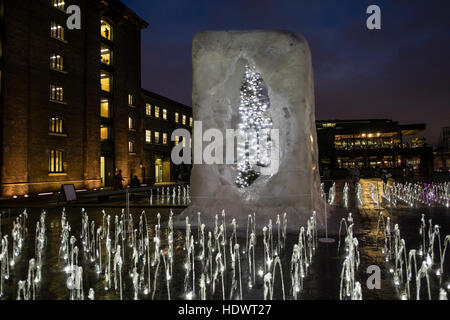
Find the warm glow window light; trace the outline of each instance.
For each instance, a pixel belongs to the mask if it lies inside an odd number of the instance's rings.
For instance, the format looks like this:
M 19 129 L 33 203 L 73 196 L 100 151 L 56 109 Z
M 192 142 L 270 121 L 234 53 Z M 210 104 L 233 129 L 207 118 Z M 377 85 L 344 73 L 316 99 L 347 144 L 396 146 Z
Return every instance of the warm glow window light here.
M 54 101 L 63 102 L 64 100 L 64 91 L 62 87 L 60 86 L 54 85 L 50 85 L 50 99 Z
M 135 143 L 133 141 L 129 141 L 128 148 L 129 153 L 135 153 Z
M 101 84 L 101 90 L 109 92 L 113 91 L 112 90 L 112 77 L 110 74 L 103 72 L 102 71 L 100 80 Z
M 62 173 L 64 172 L 63 161 L 63 157 L 64 153 L 62 150 L 52 149 L 54 150 L 50 150 L 49 167 L 49 172 L 52 173 Z
M 50 119 L 49 128 L 49 132 L 52 133 L 62 134 L 63 132 L 63 121 L 61 118 L 55 117 L 51 117 Z
M 102 118 L 110 118 L 111 116 L 110 101 L 107 99 L 101 99 L 100 106 L 100 114 Z
M 129 130 L 134 130 L 136 129 L 136 125 L 135 120 L 133 117 L 129 117 L 128 120 L 128 126 Z
M 134 106 L 134 99 L 133 95 L 129 94 L 128 95 L 128 105 L 130 106 Z
M 111 128 L 108 126 L 102 125 L 100 129 L 100 135 L 101 141 L 111 140 Z
M 146 143 L 151 143 L 152 141 L 151 137 L 152 138 L 151 130 L 146 130 L 145 133 L 145 139 Z
M 62 56 L 57 54 L 52 54 L 50 57 L 50 67 L 57 70 L 63 71 L 64 69 L 64 65 L 63 63 L 64 61 Z
M 51 22 L 51 37 L 60 40 L 65 40 L 65 30 L 63 26 L 59 25 L 55 22 Z
M 53 7 L 64 11 L 65 7 L 65 1 L 63 0 L 52 0 L 52 5 Z
M 102 44 L 100 52 L 101 58 L 101 63 L 108 65 L 111 65 L 112 63 L 112 53 L 111 49 L 103 45 Z
M 111 25 L 105 21 L 103 20 L 101 20 L 101 24 L 100 28 L 101 36 L 106 39 L 112 41 L 113 39 L 113 30 Z

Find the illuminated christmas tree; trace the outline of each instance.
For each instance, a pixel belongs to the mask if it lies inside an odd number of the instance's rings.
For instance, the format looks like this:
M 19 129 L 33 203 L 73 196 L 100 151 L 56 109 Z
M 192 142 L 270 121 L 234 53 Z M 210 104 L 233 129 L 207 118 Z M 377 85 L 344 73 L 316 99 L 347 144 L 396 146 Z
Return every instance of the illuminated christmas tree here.
M 270 103 L 266 86 L 260 74 L 256 70 L 254 66 L 246 65 L 244 80 L 240 90 L 240 99 L 239 114 L 240 120 L 239 127 L 240 133 L 243 138 L 242 143 L 238 145 L 238 166 L 237 164 L 238 175 L 235 182 L 239 188 L 245 188 L 249 186 L 260 176 L 260 172 L 257 171 L 255 167 L 265 167 L 271 164 L 269 159 L 270 149 L 270 141 L 262 143 L 261 139 L 266 136 L 262 130 L 272 129 L 272 120 L 269 113 Z

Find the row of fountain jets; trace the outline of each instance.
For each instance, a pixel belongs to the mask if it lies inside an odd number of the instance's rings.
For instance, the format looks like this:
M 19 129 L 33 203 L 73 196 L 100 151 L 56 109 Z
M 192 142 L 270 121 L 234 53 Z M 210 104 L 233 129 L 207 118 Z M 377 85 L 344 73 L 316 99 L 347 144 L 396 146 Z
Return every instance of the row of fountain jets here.
M 124 211 L 111 222 L 111 216 L 102 211 L 102 223 L 96 227 L 95 221 L 90 220 L 86 211 L 82 209 L 81 233 L 78 240 L 72 231 L 64 208 L 61 217 L 59 264 L 68 277 L 66 282 L 70 300 L 84 300 L 83 276 L 84 270 L 94 268 L 105 291 L 115 291 L 120 299 L 124 299 L 124 290 L 127 285 L 126 276 L 131 277 L 133 299 L 143 298 L 150 295 L 153 300 L 158 290 L 161 294 L 167 293 L 167 299 L 171 299 L 175 257 L 174 244 L 173 213 L 169 215 L 166 236 L 161 233 L 161 217 L 159 213 L 152 237 L 151 237 L 145 211 L 141 213 L 136 229 L 132 214 Z M 286 300 L 285 283 L 283 272 L 282 261 L 287 261 L 286 236 L 287 221 L 286 214 L 277 216 L 274 227 L 271 219 L 263 229 L 262 263 L 257 264 L 256 254 L 257 246 L 256 214 L 248 215 L 245 247 L 238 242 L 236 219 L 231 220 L 231 234 L 227 229 L 225 210 L 221 215 L 216 215 L 214 229 L 207 232 L 205 224 L 201 224 L 201 213 L 197 218 L 199 227 L 195 233 L 188 218 L 186 220 L 183 250 L 184 254 L 184 288 L 182 297 L 186 299 L 207 299 L 215 296 L 224 299 L 246 299 L 245 295 L 264 286 L 263 299 L 273 299 L 276 286 L 276 280 L 281 282 L 281 297 Z M 305 226 L 300 228 L 297 241 L 293 246 L 289 267 L 292 299 L 297 299 L 303 289 L 304 279 L 307 275 L 317 247 L 317 226 L 315 212 Z M 36 225 L 35 258 L 30 260 L 27 279 L 18 283 L 17 299 L 33 300 L 38 298 L 42 280 L 43 258 L 46 246 L 45 210 Z M 27 212 L 24 211 L 13 224 L 13 246 L 12 255 L 8 253 L 8 235 L 3 236 L 0 263 L 1 292 L 3 295 L 5 282 L 10 276 L 10 270 L 20 258 L 21 251 L 27 238 Z M 87 298 L 95 299 L 94 288 L 90 288 Z M 165 282 L 166 291 L 159 286 Z M 163 273 L 162 282 L 157 280 Z M 163 239 L 167 245 L 162 245 Z
M 156 204 L 165 205 L 188 205 L 190 202 L 190 185 L 186 185 L 182 186 L 178 185 L 176 186 L 172 186 L 160 187 L 154 190 L 150 190 L 149 204 L 152 205 Z
M 450 293 L 450 282 L 445 283 L 446 276 L 444 272 L 446 252 L 450 242 L 450 235 L 446 236 L 442 244 L 440 225 L 433 225 L 432 219 L 428 219 L 428 225 L 424 214 L 422 214 L 418 232 L 420 237 L 419 249 L 411 249 L 407 252 L 405 240 L 401 236 L 399 224 L 395 224 L 393 228 L 391 217 L 383 215 L 384 210 L 380 209 L 377 225 L 377 247 L 381 243 L 381 251 L 390 273 L 393 277 L 394 286 L 400 299 L 405 300 L 415 299 L 419 300 L 425 296 L 430 300 L 437 298 L 441 300 L 448 300 L 447 290 Z M 405 184 L 395 183 L 391 185 L 383 184 L 383 198 L 392 206 L 397 207 L 401 202 L 415 208 L 419 205 L 448 207 L 449 183 L 425 184 L 423 188 L 420 184 Z M 344 242 L 345 259 L 342 266 L 339 296 L 341 300 L 349 299 L 356 300 L 362 299 L 362 289 L 360 281 L 356 281 L 360 258 L 358 248 L 358 241 L 353 232 L 354 221 L 350 212 L 348 217 L 341 220 L 339 231 L 338 255 L 340 248 L 342 226 L 346 231 Z M 369 193 L 374 205 L 381 208 L 380 191 L 372 182 L 369 186 Z M 359 182 L 356 187 L 358 203 L 362 205 L 362 189 Z M 334 201 L 335 191 L 335 184 L 330 189 L 329 205 Z M 345 183 L 343 195 L 345 203 L 348 195 L 348 185 Z M 439 292 L 432 293 L 433 288 L 437 288 Z M 432 286 L 432 281 L 436 282 L 437 286 Z M 425 295 L 421 293 L 426 287 Z M 423 284 L 425 278 L 425 287 Z
M 408 182 L 404 183 L 394 182 L 391 184 L 383 183 L 380 188 L 377 184 L 369 183 L 369 189 L 372 200 L 378 207 L 381 193 L 392 207 L 397 207 L 397 205 L 403 204 L 413 208 L 434 207 L 450 208 L 450 182 L 432 183 L 414 183 Z M 336 184 L 334 182 L 326 194 L 324 183 L 321 183 L 321 197 L 326 200 L 329 205 L 336 205 Z M 360 183 L 356 183 L 355 188 L 356 200 L 359 207 L 363 206 L 363 190 Z M 349 196 L 350 190 L 349 185 L 346 181 L 343 188 L 342 195 L 343 206 L 347 208 L 349 205 Z
M 185 254 L 184 297 L 188 299 L 212 297 L 220 289 L 222 298 L 244 299 L 243 284 L 250 290 L 257 284 L 256 274 L 263 279 L 265 300 L 274 297 L 275 275 L 278 266 L 282 290 L 282 298 L 286 299 L 281 256 L 285 253 L 287 215 L 276 217 L 277 237 L 274 241 L 272 220 L 263 229 L 263 267 L 256 265 L 255 251 L 256 245 L 256 214 L 248 216 L 245 248 L 241 250 L 237 240 L 236 221 L 232 220 L 232 232 L 228 239 L 225 211 L 220 218 L 216 215 L 214 230 L 206 232 L 199 213 L 196 239 L 187 218 L 184 248 Z M 82 208 L 82 228 L 80 236 L 82 251 L 85 259 L 94 265 L 100 280 L 104 282 L 106 291 L 113 289 L 119 293 L 119 297 L 123 300 L 124 276 L 127 272 L 132 279 L 134 299 L 151 294 L 153 299 L 157 290 L 159 271 L 162 259 L 168 298 L 171 299 L 171 281 L 173 276 L 174 248 L 173 214 L 170 212 L 165 249 L 161 245 L 161 218 L 159 214 L 152 239 L 150 236 L 145 212 L 140 215 L 138 228 L 134 229 L 133 216 L 123 210 L 120 216 L 115 215 L 114 228 L 111 227 L 111 216 L 102 211 L 102 224 L 96 228 L 94 221 L 90 221 L 86 211 Z M 386 262 L 395 259 L 395 266 L 390 268 L 395 286 L 401 289 L 401 299 L 412 299 L 411 282 L 415 274 L 416 298 L 420 299 L 421 279 L 425 277 L 429 296 L 431 300 L 430 272 L 435 264 L 435 242 L 439 244 L 438 250 L 439 266 L 434 272 L 442 288 L 445 256 L 450 237 L 446 236 L 442 250 L 439 226 L 433 226 L 430 219 L 428 231 L 423 215 L 419 231 L 422 241 L 420 249 L 406 252 L 405 240 L 401 239 L 398 224 L 391 233 L 391 220 L 380 212 L 376 234 L 383 230 L 384 245 L 382 249 Z M 291 293 L 293 299 L 297 299 L 317 247 L 317 232 L 316 217 L 314 212 L 305 227 L 300 229 L 297 243 L 293 246 L 290 265 Z M 61 218 L 61 240 L 59 257 L 66 273 L 70 299 L 84 299 L 83 274 L 76 237 L 71 234 L 71 228 L 64 209 Z M 342 268 L 339 299 L 362 299 L 361 283 L 355 280 L 360 262 L 357 239 L 353 234 L 353 219 L 351 214 L 340 222 L 338 251 L 339 255 L 341 229 L 345 224 L 345 257 Z M 384 192 L 383 197 L 391 204 L 397 205 L 398 199 L 408 204 L 416 203 L 448 205 L 448 184 L 432 184 L 427 186 L 426 191 L 415 184 L 383 186 Z M 45 210 L 36 225 L 35 248 L 35 257 L 29 261 L 27 279 L 18 282 L 17 299 L 37 299 L 42 278 L 42 261 L 46 246 Z M 10 270 L 19 259 L 28 233 L 27 226 L 28 216 L 26 210 L 13 221 L 12 233 L 12 254 L 9 255 L 8 235 L 1 236 L 1 216 L 0 221 L 1 254 L 0 259 L 0 298 L 3 294 L 6 280 L 10 278 Z M 375 205 L 380 205 L 378 188 L 370 184 L 370 195 Z M 329 189 L 328 204 L 336 204 L 336 184 Z M 359 205 L 363 205 L 362 188 L 359 182 L 356 186 L 356 197 Z M 344 204 L 349 202 L 349 186 L 345 183 L 343 195 Z M 198 287 L 195 272 L 196 261 L 200 266 L 200 278 Z M 245 265 L 248 277 L 243 283 L 241 260 Z M 442 300 L 448 295 L 441 287 L 439 296 Z M 88 299 L 94 299 L 95 293 L 91 287 Z M 231 278 L 231 285 L 226 289 L 227 278 Z M 227 254 L 232 260 L 227 264 Z M 322 185 L 322 195 L 326 198 Z

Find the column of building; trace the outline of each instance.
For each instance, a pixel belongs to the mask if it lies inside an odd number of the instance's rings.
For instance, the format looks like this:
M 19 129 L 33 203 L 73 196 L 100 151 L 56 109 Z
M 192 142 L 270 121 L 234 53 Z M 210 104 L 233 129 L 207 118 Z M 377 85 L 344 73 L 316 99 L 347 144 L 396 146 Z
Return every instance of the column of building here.
M 101 91 L 100 110 L 101 124 L 100 131 L 101 147 L 100 170 L 102 182 L 102 186 L 112 186 L 115 172 L 114 164 L 113 121 L 113 109 L 114 97 L 113 93 L 114 55 L 114 30 L 111 23 L 107 22 L 104 18 L 100 22 L 100 32 L 101 36 L 100 47 L 101 71 L 100 70 Z

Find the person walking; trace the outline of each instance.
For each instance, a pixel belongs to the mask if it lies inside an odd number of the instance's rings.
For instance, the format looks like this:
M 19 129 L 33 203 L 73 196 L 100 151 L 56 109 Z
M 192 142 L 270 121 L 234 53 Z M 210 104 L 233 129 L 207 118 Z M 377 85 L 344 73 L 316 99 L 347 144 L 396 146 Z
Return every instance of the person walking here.
M 123 179 L 124 181 L 122 174 L 122 170 L 119 169 L 117 174 L 115 175 L 114 180 L 114 190 L 123 190 Z
M 141 182 L 140 181 L 136 175 L 134 175 L 132 179 L 131 184 L 130 183 L 131 188 L 139 188 L 141 186 Z
M 353 185 L 356 191 L 356 186 L 360 179 L 360 171 L 358 166 L 355 166 L 355 168 L 353 168 L 350 170 L 350 174 L 352 181 Z
M 387 170 L 383 168 L 381 172 L 381 178 L 383 182 L 383 193 L 385 190 L 385 188 L 387 185 L 389 178 L 392 177 L 392 173 L 391 175 Z

